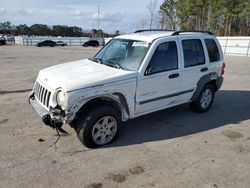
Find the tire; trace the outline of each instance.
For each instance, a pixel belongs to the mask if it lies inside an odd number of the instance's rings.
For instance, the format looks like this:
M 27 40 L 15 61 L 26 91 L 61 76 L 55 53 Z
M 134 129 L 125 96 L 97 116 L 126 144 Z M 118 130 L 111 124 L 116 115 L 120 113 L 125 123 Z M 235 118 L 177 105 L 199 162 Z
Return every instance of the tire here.
M 84 145 L 89 148 L 93 148 L 105 145 L 111 143 L 115 139 L 118 134 L 119 127 L 121 124 L 121 119 L 120 114 L 118 111 L 111 107 L 107 106 L 103 106 L 95 109 L 91 111 L 85 116 L 81 116 L 78 121 L 75 127 L 75 130 L 79 139 L 83 144 Z M 113 135 L 111 135 L 107 134 L 109 133 Z
M 203 88 L 198 98 L 194 101 L 190 103 L 190 106 L 193 111 L 200 113 L 204 113 L 208 111 L 212 105 L 213 103 L 215 91 L 214 86 L 210 84 L 206 84 Z

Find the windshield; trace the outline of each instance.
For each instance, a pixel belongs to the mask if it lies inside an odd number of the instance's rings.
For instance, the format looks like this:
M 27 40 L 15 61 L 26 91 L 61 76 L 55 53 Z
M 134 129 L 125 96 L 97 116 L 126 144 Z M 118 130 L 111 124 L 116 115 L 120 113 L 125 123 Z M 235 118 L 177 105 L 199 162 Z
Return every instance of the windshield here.
M 138 70 L 147 52 L 149 47 L 149 43 L 144 41 L 140 41 L 124 39 L 112 39 L 95 57 L 95 59 L 97 59 L 104 64 L 111 65 L 117 68 L 119 68 L 127 70 L 134 71 Z

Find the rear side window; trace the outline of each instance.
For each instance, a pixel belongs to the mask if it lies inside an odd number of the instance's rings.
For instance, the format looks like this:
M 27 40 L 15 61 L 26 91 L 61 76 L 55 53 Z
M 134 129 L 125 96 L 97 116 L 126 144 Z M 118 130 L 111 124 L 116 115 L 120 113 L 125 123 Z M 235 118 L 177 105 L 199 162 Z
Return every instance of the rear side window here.
M 175 70 L 173 69 L 178 69 L 178 56 L 176 42 L 172 41 L 170 42 L 166 42 L 159 45 L 155 51 L 151 59 L 147 69 L 147 74 L 152 74 L 161 72 L 166 71 Z
M 210 62 L 215 62 L 220 60 L 220 55 L 217 44 L 216 43 L 213 39 L 205 39 L 205 43 L 207 48 L 208 53 Z
M 184 62 L 185 68 L 200 65 L 205 64 L 205 58 L 203 48 L 201 41 L 202 40 L 196 39 L 189 39 L 187 40 L 182 40 L 182 44 L 184 56 Z

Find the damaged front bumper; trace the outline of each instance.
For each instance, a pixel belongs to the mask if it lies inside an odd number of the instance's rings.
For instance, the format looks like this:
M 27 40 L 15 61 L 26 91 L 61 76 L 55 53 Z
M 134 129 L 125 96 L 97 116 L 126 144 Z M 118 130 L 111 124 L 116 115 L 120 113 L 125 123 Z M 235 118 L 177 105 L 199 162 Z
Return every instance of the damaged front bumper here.
M 59 107 L 53 108 L 52 107 L 50 111 L 47 110 L 41 105 L 39 103 L 36 99 L 34 95 L 34 93 L 31 93 L 28 100 L 29 104 L 31 105 L 33 109 L 38 115 L 41 119 L 44 124 L 51 127 L 52 128 L 61 128 L 63 124 L 64 120 L 65 112 Z

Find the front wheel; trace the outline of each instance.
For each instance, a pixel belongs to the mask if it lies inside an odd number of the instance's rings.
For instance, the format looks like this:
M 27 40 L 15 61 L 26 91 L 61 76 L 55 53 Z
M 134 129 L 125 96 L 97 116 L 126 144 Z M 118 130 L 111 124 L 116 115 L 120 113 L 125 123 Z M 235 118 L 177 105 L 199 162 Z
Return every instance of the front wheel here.
M 191 108 L 195 111 L 201 113 L 207 112 L 213 103 L 215 91 L 213 86 L 210 84 L 208 84 L 204 86 L 198 98 L 194 101 L 190 103 Z
M 93 148 L 100 146 L 102 146 L 112 142 L 115 138 L 117 136 L 119 127 L 121 123 L 120 113 L 118 111 L 111 107 L 107 106 L 103 106 L 91 111 L 85 116 L 83 116 L 79 119 L 75 128 L 77 135 L 79 139 L 86 147 Z

